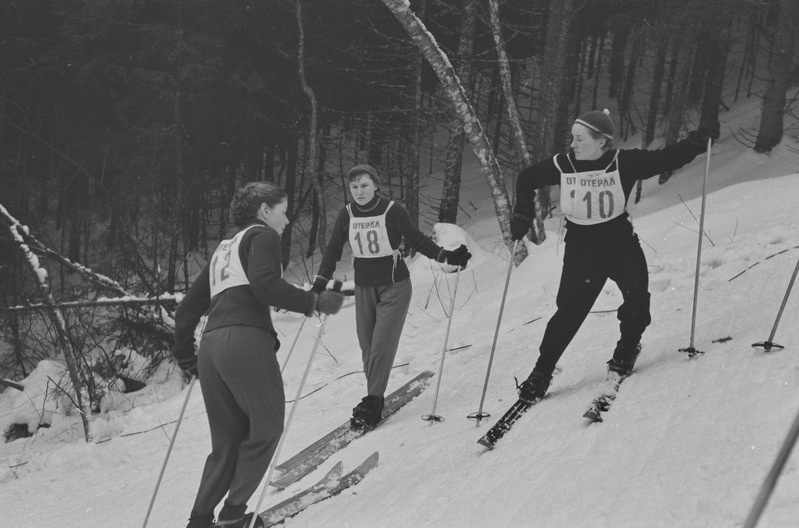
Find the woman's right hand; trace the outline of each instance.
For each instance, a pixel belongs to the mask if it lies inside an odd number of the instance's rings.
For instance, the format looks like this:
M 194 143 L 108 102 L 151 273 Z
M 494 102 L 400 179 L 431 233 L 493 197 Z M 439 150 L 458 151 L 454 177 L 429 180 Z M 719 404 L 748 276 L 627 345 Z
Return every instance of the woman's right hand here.
M 330 290 L 324 290 L 317 295 L 316 306 L 316 311 L 326 314 L 334 314 L 338 312 L 343 304 L 344 296 L 343 294 Z

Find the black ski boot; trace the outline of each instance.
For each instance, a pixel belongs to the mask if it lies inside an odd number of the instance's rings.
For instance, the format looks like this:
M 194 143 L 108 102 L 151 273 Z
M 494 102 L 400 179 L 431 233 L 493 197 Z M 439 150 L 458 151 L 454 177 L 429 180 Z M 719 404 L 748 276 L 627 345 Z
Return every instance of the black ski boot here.
M 353 429 L 369 429 L 373 428 L 381 421 L 385 398 L 371 395 L 367 395 L 353 410 L 353 415 L 350 422 Z
M 192 512 L 189 519 L 189 523 L 187 524 L 187 528 L 214 528 L 214 517 L 213 513 L 207 514 L 197 514 Z
M 235 520 L 224 521 L 220 520 L 212 528 L 249 528 L 254 513 L 247 513 L 242 517 Z M 253 528 L 264 528 L 263 520 L 259 517 L 257 517 Z
M 526 380 L 519 385 L 517 387 L 519 398 L 527 402 L 532 403 L 544 397 L 549 386 L 552 378 L 551 374 L 546 374 L 533 370 Z
M 621 340 L 617 342 L 612 359 L 607 362 L 609 372 L 614 372 L 623 378 L 631 374 L 637 358 L 642 348 L 640 343 L 636 343 L 632 345 L 626 344 Z

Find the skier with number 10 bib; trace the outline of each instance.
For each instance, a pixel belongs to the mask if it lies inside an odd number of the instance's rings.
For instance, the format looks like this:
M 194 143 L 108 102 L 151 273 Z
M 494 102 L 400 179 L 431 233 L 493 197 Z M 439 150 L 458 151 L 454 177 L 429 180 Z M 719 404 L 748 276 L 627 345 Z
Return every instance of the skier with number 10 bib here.
M 356 327 L 367 384 L 367 394 L 353 410 L 351 425 L 357 429 L 373 428 L 381 420 L 384 404 L 384 397 L 412 294 L 410 275 L 400 250 L 402 239 L 405 245 L 438 262 L 465 267 L 471 255 L 464 244 L 453 250 L 443 249 L 414 226 L 407 211 L 400 203 L 378 196 L 380 181 L 377 170 L 369 164 L 353 166 L 348 173 L 349 188 L 354 201 L 340 210 L 314 282 L 312 291 L 324 291 L 330 280 L 342 255 L 345 242 L 349 242 L 354 259 Z
M 641 349 L 640 341 L 645 329 L 651 322 L 647 263 L 627 210 L 627 203 L 635 182 L 683 167 L 704 151 L 708 138 L 718 139 L 719 126 L 703 127 L 689 133 L 686 139 L 657 150 L 616 150 L 613 145 L 614 125 L 608 110 L 583 113 L 573 124 L 571 150 L 534 164 L 519 173 L 516 185 L 516 203 L 510 223 L 512 240 L 521 240 L 530 230 L 535 213 L 534 204 L 535 190 L 547 186 L 560 185 L 560 206 L 565 219 L 566 231 L 562 273 L 556 300 L 557 310 L 548 323 L 539 349 L 540 355 L 531 374 L 519 387 L 519 397 L 532 403 L 545 395 L 557 362 L 581 326 L 608 279 L 613 280 L 621 291 L 624 300 L 617 312 L 620 328 L 620 337 L 608 365 L 609 373 L 616 373 L 622 378 L 630 374 Z

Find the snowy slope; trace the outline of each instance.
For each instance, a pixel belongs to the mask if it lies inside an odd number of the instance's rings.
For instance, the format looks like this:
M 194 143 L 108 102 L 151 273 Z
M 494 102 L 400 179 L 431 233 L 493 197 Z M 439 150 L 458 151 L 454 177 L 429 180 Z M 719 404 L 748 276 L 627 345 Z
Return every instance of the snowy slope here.
M 491 453 L 475 442 L 515 398 L 513 377 L 525 378 L 532 367 L 547 319 L 553 313 L 562 253 L 557 220 L 548 223 L 549 239 L 541 247 L 529 246 L 531 256 L 513 271 L 484 408 L 494 416 L 478 424 L 465 418 L 478 408 L 509 259 L 477 166 L 468 166 L 463 193 L 477 208 L 461 230 L 442 230 L 438 240 L 445 244 L 465 235 L 476 257 L 461 274 L 436 412 L 447 420 L 432 424 L 419 419 L 433 407 L 435 384 L 381 427 L 357 441 L 305 479 L 284 492 L 267 491 L 264 508 L 314 482 L 339 459 L 350 469 L 378 449 L 381 463 L 360 485 L 287 521 L 286 527 L 614 527 L 716 527 L 741 525 L 799 407 L 798 292 L 789 301 L 775 339 L 787 350 L 765 354 L 749 345 L 767 338 L 799 255 L 798 157 L 784 147 L 770 158 L 758 160 L 725 133 L 711 159 L 694 345 L 707 354 L 690 361 L 676 350 L 689 345 L 704 155 L 663 186 L 646 181 L 643 201 L 635 210 L 635 225 L 649 262 L 653 318 L 638 365 L 603 424 L 588 425 L 581 416 L 602 378 L 618 333 L 615 312 L 621 298 L 610 281 L 578 335 L 565 353 L 548 397 L 524 416 Z M 78 418 L 55 416 L 53 426 L 30 438 L 0 445 L 0 525 L 44 528 L 141 526 L 184 396 L 174 376 L 129 398 L 96 424 L 109 441 L 85 445 Z M 354 307 L 349 300 L 340 314 L 331 317 L 280 458 L 285 459 L 344 420 L 365 391 L 354 328 Z M 412 262 L 414 296 L 389 391 L 426 368 L 438 372 L 455 274 L 444 274 L 422 257 Z M 149 522 L 152 527 L 185 526 L 209 443 L 201 393 L 194 389 Z M 794 528 L 799 521 L 799 463 L 791 456 L 759 527 Z M 294 398 L 317 328 L 306 323 L 285 373 L 286 395 Z M 281 313 L 276 317 L 286 352 L 301 319 Z M 21 410 L 19 392 L 8 389 L 0 397 L 0 419 Z

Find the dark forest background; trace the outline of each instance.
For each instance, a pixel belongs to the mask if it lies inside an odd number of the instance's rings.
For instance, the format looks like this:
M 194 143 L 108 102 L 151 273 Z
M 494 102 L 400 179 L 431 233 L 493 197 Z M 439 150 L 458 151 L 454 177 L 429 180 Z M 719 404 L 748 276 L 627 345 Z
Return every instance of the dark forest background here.
M 7 349 L 0 370 L 3 377 L 22 378 L 41 359 L 69 346 L 77 355 L 92 354 L 89 368 L 114 371 L 114 360 L 105 352 L 122 345 L 153 353 L 168 349 L 170 322 L 141 307 L 66 309 L 65 338 L 50 315 L 60 303 L 112 295 L 163 296 L 168 316 L 171 294 L 187 289 L 198 266 L 230 230 L 227 207 L 235 187 L 250 180 L 276 181 L 288 190 L 290 225 L 283 234 L 285 263 L 319 255 L 329 219 L 347 199 L 346 170 L 355 163 L 369 162 L 381 170 L 385 194 L 405 202 L 415 222 L 458 222 L 461 161 L 469 142 L 438 77 L 384 0 L 0 0 L 0 204 L 4 207 L 0 243 L 0 327 Z M 739 98 L 763 98 L 760 128 L 732 132 L 744 147 L 767 153 L 781 141 L 786 119 L 795 120 L 796 104 L 785 95 L 796 80 L 797 1 L 787 0 L 414 0 L 410 6 L 451 62 L 506 176 L 515 174 L 526 162 L 514 145 L 507 107 L 516 107 L 533 161 L 566 147 L 569 123 L 576 115 L 610 99 L 620 138 L 640 135 L 643 149 L 659 136 L 672 143 L 690 128 L 713 121 Z M 50 272 L 50 307 L 38 308 L 48 294 L 35 284 L 16 232 Z M 492 2 L 499 7 L 499 27 L 511 77 L 512 101 L 501 88 L 501 65 L 489 11 Z M 444 166 L 443 193 L 433 197 L 420 192 L 420 182 Z M 76 268 L 77 263 L 117 282 L 112 287 Z M 314 271 L 308 265 L 293 277 L 299 282 Z M 30 230 L 16 229 L 13 218 Z

